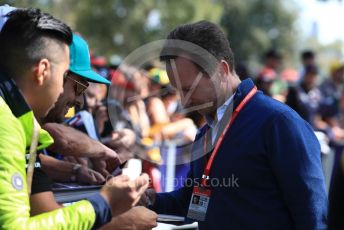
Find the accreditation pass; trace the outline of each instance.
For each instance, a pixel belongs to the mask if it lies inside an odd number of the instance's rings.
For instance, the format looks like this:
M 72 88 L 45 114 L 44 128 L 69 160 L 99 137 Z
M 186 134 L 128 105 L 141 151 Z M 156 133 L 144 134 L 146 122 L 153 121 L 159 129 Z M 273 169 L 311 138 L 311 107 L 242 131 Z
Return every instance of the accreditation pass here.
M 211 191 L 209 189 L 201 187 L 195 186 L 193 189 L 193 191 L 190 202 L 187 217 L 198 221 L 204 221 L 205 219 L 210 198 Z

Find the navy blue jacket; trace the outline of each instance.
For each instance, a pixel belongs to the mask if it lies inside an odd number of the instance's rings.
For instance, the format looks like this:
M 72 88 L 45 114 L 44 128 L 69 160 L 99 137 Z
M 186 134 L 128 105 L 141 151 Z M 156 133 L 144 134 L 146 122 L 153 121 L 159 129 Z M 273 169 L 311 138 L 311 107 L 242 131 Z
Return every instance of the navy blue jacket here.
M 319 144 L 310 125 L 306 122 L 294 111 L 287 106 L 271 98 L 265 96 L 259 90 L 243 109 L 226 135 L 213 164 L 210 174 L 211 182 L 211 196 L 205 221 L 199 223 L 199 230 L 212 229 L 216 230 L 227 229 L 303 229 L 326 229 L 327 199 L 321 163 L 321 156 Z M 197 185 L 200 181 L 208 154 L 203 157 L 203 139 L 207 124 L 197 136 L 193 146 L 191 168 L 185 186 L 177 191 L 157 194 L 156 201 L 152 209 L 160 213 L 186 216 L 192 191 L 192 184 Z M 249 79 L 242 82 L 237 89 L 234 101 L 234 109 L 255 85 Z

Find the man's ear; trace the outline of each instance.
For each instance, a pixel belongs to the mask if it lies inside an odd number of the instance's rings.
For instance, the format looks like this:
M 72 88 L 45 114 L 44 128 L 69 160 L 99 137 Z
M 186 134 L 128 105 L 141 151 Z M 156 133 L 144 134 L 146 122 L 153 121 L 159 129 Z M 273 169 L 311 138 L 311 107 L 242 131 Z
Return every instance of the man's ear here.
M 46 59 L 42 59 L 37 63 L 34 73 L 35 71 L 35 80 L 39 86 L 41 86 L 46 82 L 50 75 L 51 69 L 51 65 L 48 59 L 44 58 Z
M 229 74 L 231 72 L 231 68 L 233 68 L 232 66 L 228 66 L 230 65 L 226 62 L 228 61 L 222 60 L 221 60 L 220 64 L 220 68 L 221 74 L 225 75 L 225 76 Z

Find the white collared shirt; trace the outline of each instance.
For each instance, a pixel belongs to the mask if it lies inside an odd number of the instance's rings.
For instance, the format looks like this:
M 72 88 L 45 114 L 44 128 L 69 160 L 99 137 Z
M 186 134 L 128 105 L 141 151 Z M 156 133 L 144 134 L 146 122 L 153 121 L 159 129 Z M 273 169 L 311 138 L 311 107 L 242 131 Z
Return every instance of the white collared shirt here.
M 211 130 L 212 145 L 214 145 L 215 140 L 218 133 L 220 121 L 221 121 L 223 117 L 226 110 L 227 110 L 228 106 L 230 106 L 234 98 L 234 94 L 235 95 L 234 93 L 226 102 L 217 109 L 216 114 L 216 119 L 214 120 L 209 116 L 205 116 L 206 121 L 209 126 L 210 126 Z

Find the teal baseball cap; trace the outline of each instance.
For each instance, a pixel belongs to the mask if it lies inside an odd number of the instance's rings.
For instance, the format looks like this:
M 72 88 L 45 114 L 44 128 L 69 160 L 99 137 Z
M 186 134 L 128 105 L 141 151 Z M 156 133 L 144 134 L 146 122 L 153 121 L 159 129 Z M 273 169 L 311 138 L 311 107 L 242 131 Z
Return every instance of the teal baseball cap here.
M 70 46 L 70 62 L 69 71 L 79 76 L 84 78 L 88 81 L 92 82 L 105 84 L 109 85 L 112 83 L 106 79 L 92 70 L 91 64 L 90 61 L 90 55 L 88 45 L 86 41 L 80 36 L 76 34 L 73 34 L 73 40 L 71 45 Z

